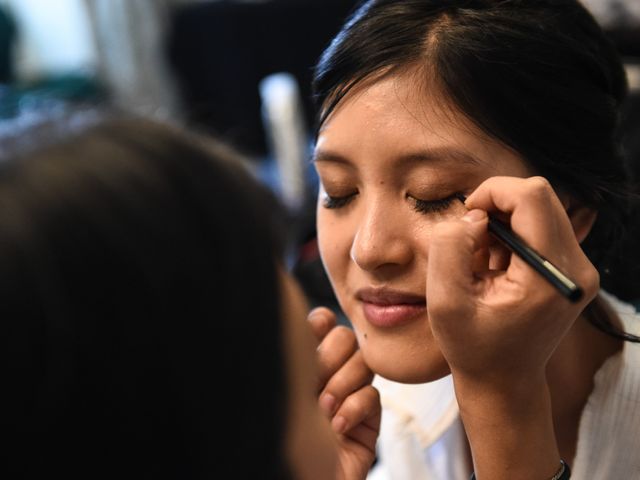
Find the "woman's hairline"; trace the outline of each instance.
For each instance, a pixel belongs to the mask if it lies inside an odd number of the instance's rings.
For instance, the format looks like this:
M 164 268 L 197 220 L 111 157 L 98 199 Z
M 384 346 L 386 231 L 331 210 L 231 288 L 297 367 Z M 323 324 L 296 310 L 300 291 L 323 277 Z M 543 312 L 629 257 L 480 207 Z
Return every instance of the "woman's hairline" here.
M 424 56 L 418 59 L 414 59 L 393 65 L 386 65 L 370 72 L 356 74 L 335 88 L 327 97 L 321 107 L 316 135 L 316 140 L 324 126 L 333 114 L 347 99 L 351 98 L 381 81 L 394 76 L 413 76 L 416 80 L 416 90 L 424 97 L 428 96 L 435 101 L 440 112 L 444 115 L 446 120 L 459 125 L 466 123 L 474 128 L 469 130 L 473 135 L 479 133 L 490 139 L 499 143 L 505 148 L 522 157 L 521 153 L 483 127 L 481 123 L 463 108 L 455 98 L 438 71 L 436 58 L 429 59 Z M 462 117 L 463 121 L 454 118 L 455 115 Z

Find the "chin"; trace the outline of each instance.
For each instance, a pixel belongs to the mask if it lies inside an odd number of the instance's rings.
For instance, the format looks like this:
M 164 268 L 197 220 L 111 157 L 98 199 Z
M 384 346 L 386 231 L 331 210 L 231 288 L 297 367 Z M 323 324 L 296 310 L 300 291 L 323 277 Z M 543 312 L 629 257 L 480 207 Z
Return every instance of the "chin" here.
M 365 361 L 371 370 L 376 374 L 386 379 L 400 383 L 413 384 L 426 383 L 438 380 L 450 374 L 450 369 L 442 354 L 438 351 L 420 355 L 418 359 L 411 355 L 397 355 L 389 354 L 383 348 L 374 354 L 363 350 L 363 356 Z

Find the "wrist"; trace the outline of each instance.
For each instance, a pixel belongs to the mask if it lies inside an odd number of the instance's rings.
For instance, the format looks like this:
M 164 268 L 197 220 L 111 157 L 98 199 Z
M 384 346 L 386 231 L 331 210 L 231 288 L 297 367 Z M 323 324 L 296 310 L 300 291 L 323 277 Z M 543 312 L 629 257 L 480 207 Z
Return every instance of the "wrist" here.
M 541 410 L 547 411 L 551 415 L 550 393 L 544 370 L 539 372 L 510 378 L 492 378 L 488 376 L 482 378 L 452 372 L 456 397 L 462 414 L 467 412 L 471 415 L 486 412 L 508 417 L 513 416 L 518 418 L 529 415 L 539 415 Z
M 489 478 L 493 480 L 515 478 L 536 480 L 552 478 L 560 463 L 560 459 L 554 431 L 550 396 L 544 373 L 526 379 L 508 383 L 474 380 L 454 375 L 454 384 L 459 405 L 461 418 L 469 441 L 476 473 L 480 479 Z
M 561 461 L 560 466 L 554 475 L 549 480 L 569 480 L 571 476 L 571 471 L 569 465 L 562 460 Z M 470 480 L 478 480 L 474 472 L 471 476 Z

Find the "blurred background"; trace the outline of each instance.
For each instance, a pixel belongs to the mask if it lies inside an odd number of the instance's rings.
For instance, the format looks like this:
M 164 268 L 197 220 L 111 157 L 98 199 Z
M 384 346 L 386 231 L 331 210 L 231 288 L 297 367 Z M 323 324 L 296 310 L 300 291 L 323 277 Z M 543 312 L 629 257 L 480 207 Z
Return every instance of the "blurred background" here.
M 51 117 L 70 109 L 112 106 L 161 119 L 170 119 L 223 138 L 245 154 L 257 176 L 283 201 L 290 247 L 290 266 L 305 288 L 312 304 L 336 305 L 318 256 L 315 240 L 315 209 L 316 179 L 308 161 L 312 141 L 315 112 L 309 91 L 313 66 L 321 53 L 358 1 L 349 0 L 0 0 L 0 130 L 19 130 L 45 116 Z M 583 0 L 617 45 L 626 63 L 632 91 L 623 119 L 623 143 L 640 171 L 640 0 Z

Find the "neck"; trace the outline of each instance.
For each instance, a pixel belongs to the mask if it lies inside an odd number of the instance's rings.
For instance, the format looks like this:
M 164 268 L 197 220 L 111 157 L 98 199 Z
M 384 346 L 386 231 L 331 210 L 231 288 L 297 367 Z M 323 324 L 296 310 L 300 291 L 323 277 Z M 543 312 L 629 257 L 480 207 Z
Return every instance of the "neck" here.
M 579 425 L 582 412 L 594 387 L 594 376 L 606 360 L 622 348 L 622 341 L 605 334 L 590 323 L 583 312 L 562 341 L 551 358 L 547 367 L 547 376 L 551 397 L 554 426 L 561 456 L 567 463 L 572 463 L 576 450 Z M 611 322 L 618 323 L 617 315 L 598 297 L 594 302 L 599 302 L 594 307 L 607 315 Z

